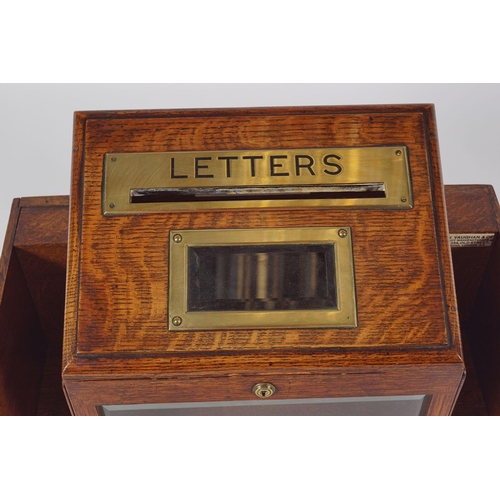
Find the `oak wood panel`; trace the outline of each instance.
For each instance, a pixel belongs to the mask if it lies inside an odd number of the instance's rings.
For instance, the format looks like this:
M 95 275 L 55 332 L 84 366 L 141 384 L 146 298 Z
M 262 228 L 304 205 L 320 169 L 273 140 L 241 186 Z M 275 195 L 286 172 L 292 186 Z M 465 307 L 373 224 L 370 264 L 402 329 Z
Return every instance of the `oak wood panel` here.
M 13 203 L 0 264 L 0 415 L 36 415 L 45 357 L 45 344 L 36 312 L 19 262 L 16 254 L 13 250 L 13 243 L 19 218 L 19 200 L 15 199 Z
M 71 195 L 69 199 L 68 253 L 65 295 L 65 309 L 62 362 L 63 373 L 69 364 L 76 350 L 77 310 L 78 306 L 79 262 L 80 256 L 79 245 L 80 237 L 78 228 L 79 224 L 78 214 L 82 203 L 79 171 L 81 170 L 83 159 L 84 129 L 85 121 L 81 114 L 75 113 L 74 118 L 72 172 L 71 177 Z M 70 400 L 63 385 L 69 403 Z
M 62 342 L 52 342 L 47 345 L 44 367 L 37 410 L 37 416 L 68 416 L 71 414 L 63 391 L 61 371 L 62 369 Z
M 465 247 L 452 249 L 453 262 L 455 273 L 456 291 L 460 320 L 463 324 L 468 321 L 473 307 L 478 290 L 490 259 L 493 246 L 488 247 L 481 247 L 471 248 Z
M 361 350 L 353 348 L 311 351 L 296 350 L 278 351 L 248 351 L 241 353 L 224 352 L 212 353 L 172 353 L 167 355 L 151 356 L 140 354 L 135 356 L 127 355 L 76 355 L 64 370 L 64 379 L 77 379 L 81 377 L 92 379 L 99 379 L 107 376 L 118 379 L 151 377 L 158 378 L 176 377 L 180 375 L 193 376 L 202 373 L 213 376 L 222 373 L 232 374 L 243 373 L 253 373 L 264 370 L 280 372 L 284 370 L 298 374 L 311 372 L 354 373 L 382 363 L 402 365 L 412 364 L 426 366 L 432 364 L 460 364 L 461 356 L 449 349 L 415 349 L 410 351 L 381 349 Z
M 466 376 L 462 387 L 460 393 L 454 406 L 452 414 L 455 416 L 487 416 L 488 412 L 484 399 L 482 387 L 479 381 L 476 368 L 476 362 L 481 362 L 480 358 L 475 359 L 471 349 L 469 338 L 469 332 L 466 326 L 461 328 L 464 360 L 466 368 Z
M 493 246 L 491 255 L 475 300 L 474 306 L 469 319 L 463 327 L 470 344 L 486 408 L 489 415 L 500 415 L 500 333 L 499 329 L 500 321 L 500 310 L 498 306 L 500 298 L 500 241 L 497 235 Z M 500 229 L 500 208 L 493 189 L 489 189 L 488 197 L 491 205 L 491 212 L 496 221 L 496 234 Z
M 433 394 L 429 408 L 429 414 L 448 414 L 457 394 L 449 390 L 449 379 L 460 375 L 461 369 L 457 363 L 452 368 L 438 365 L 421 367 L 417 370 L 410 366 L 379 367 L 367 376 L 365 372 L 350 376 L 312 373 L 301 375 L 285 372 L 213 377 L 181 377 L 173 379 L 146 379 L 134 380 L 133 384 L 128 380 L 65 381 L 66 387 L 70 393 L 74 412 L 79 415 L 97 415 L 97 406 L 108 404 L 137 404 L 145 402 L 145 394 L 149 395 L 147 403 L 158 404 L 169 402 L 215 401 L 233 401 L 253 399 L 252 387 L 256 382 L 269 381 L 275 385 L 277 389 L 274 399 L 341 397 L 345 396 L 356 397 L 388 395 Z
M 64 316 L 64 295 L 66 276 L 66 267 L 67 249 L 66 245 L 34 245 L 16 248 L 16 254 L 18 258 L 40 322 L 47 342 L 56 342 L 62 346 Z
M 446 185 L 445 188 L 447 214 L 450 233 L 460 234 L 461 233 L 482 233 L 495 232 L 498 228 L 498 222 L 496 218 L 497 208 L 497 204 L 495 193 L 493 187 L 489 185 Z
M 451 233 L 478 232 L 496 232 L 495 205 L 496 199 L 491 186 L 446 186 L 446 197 L 449 224 Z M 97 380 L 104 375 L 119 377 L 126 373 L 130 376 L 144 377 L 147 373 L 157 380 L 172 377 L 176 370 L 180 370 L 186 358 L 181 356 L 155 364 L 155 357 L 140 365 L 144 371 L 138 370 L 131 359 L 115 356 L 110 359 L 98 358 L 87 359 L 83 357 L 79 359 L 80 365 L 74 365 L 75 371 L 74 378 L 83 377 L 89 380 Z M 67 414 L 69 410 L 59 395 L 61 381 L 60 364 L 56 359 L 57 354 L 49 353 L 51 346 L 49 344 L 38 410 L 38 414 Z M 454 414 L 463 415 L 481 415 L 487 412 L 475 374 L 473 358 L 468 355 L 468 342 L 466 345 L 467 379 L 456 405 Z M 68 214 L 67 207 L 68 197 L 42 197 L 14 200 L 11 219 L 17 221 L 19 207 L 44 207 L 44 211 L 58 205 L 63 207 L 63 211 L 59 213 L 61 231 L 56 231 L 64 238 Z M 309 373 L 307 366 L 315 365 L 319 374 L 327 375 L 337 360 L 341 366 L 346 363 L 342 356 L 332 358 L 315 355 L 305 356 L 303 363 L 292 370 L 288 367 L 289 376 L 305 375 Z M 254 364 L 250 361 L 244 369 L 248 377 L 253 377 L 251 370 L 261 369 L 275 380 L 286 367 L 286 357 L 275 356 L 272 360 L 263 357 Z M 346 367 L 337 371 L 339 378 L 356 373 L 356 363 L 365 362 L 372 373 L 383 373 L 383 368 L 376 366 L 377 353 L 364 359 L 349 350 L 343 355 L 355 358 L 352 368 Z M 14 233 L 17 242 L 23 245 L 33 244 L 43 246 L 43 239 L 51 241 L 51 233 L 37 232 L 39 239 L 35 240 L 22 232 L 15 235 L 16 224 L 10 223 L 5 242 L 8 249 L 8 242 L 13 243 Z M 452 357 L 443 351 L 439 357 L 432 352 L 423 351 L 419 357 L 421 362 L 436 363 L 453 361 Z M 458 288 L 461 274 L 467 271 L 478 257 L 476 253 L 484 249 L 471 249 L 470 260 L 459 267 L 455 266 L 455 275 Z M 216 375 L 222 369 L 226 370 L 231 368 L 226 359 L 221 360 L 214 356 L 209 364 L 203 366 Z M 202 359 L 193 358 L 192 363 L 192 370 L 184 373 L 189 378 L 195 378 Z M 4 247 L 0 267 L 0 277 L 4 275 L 9 254 Z M 406 354 L 396 359 L 396 363 L 415 361 L 415 357 L 411 357 Z M 4 406 L 6 396 L 18 400 L 20 395 L 13 389 L 9 394 L 3 393 Z M 25 212 L 26 228 L 38 226 L 30 222 L 29 212 Z M 2 290 L 6 280 L 0 278 L 0 290 Z M 236 370 L 242 365 L 234 363 L 232 368 Z M 60 344 L 55 350 L 60 357 Z M 358 372 L 358 375 L 366 374 L 366 366 L 364 372 Z M 23 276 L 18 273 L 17 278 L 22 280 Z M 112 386 L 114 382 L 109 380 L 108 386 Z M 454 249 L 453 254 L 454 258 L 458 249 Z M 83 381 L 77 387 L 85 386 Z M 61 294 L 56 293 L 59 301 Z M 488 195 L 486 203 L 484 194 Z M 38 216 L 42 216 L 42 210 Z
M 69 205 L 69 195 L 56 195 L 54 196 L 40 196 L 24 197 L 20 199 L 19 204 L 20 208 L 31 207 L 39 208 L 43 208 L 62 207 L 67 209 Z M 67 220 L 65 224 L 62 220 L 59 230 L 67 229 Z
M 471 234 L 492 233 L 498 236 L 498 226 L 495 216 L 495 206 L 496 200 L 493 187 L 485 185 L 457 185 L 445 187 L 446 195 L 446 202 L 449 224 L 450 234 Z M 493 245 L 484 247 L 456 247 L 452 249 L 455 285 L 460 316 L 460 321 L 464 323 L 468 321 L 474 302 L 475 298 L 491 255 Z
M 47 341 L 62 344 L 62 338 L 64 315 L 64 295 L 66 276 L 67 244 L 68 236 L 68 197 L 47 197 L 25 198 L 21 200 L 21 209 L 14 244 L 29 289 Z
M 24 298 L 15 299 L 15 308 L 4 299 L 0 307 L 5 307 L 13 315 L 17 315 L 17 322 L 6 333 L 14 347 L 10 353 L 2 345 L 1 354 L 7 356 L 9 363 L 32 363 L 30 370 L 24 378 L 29 378 L 31 384 L 38 383 L 36 397 L 33 390 L 30 408 L 23 413 L 43 415 L 68 415 L 69 412 L 62 389 L 61 367 L 62 363 L 62 343 L 66 262 L 67 256 L 68 196 L 44 197 L 24 198 L 17 200 L 18 206 L 16 223 L 12 236 L 6 246 L 12 256 L 17 272 L 9 285 L 9 290 L 24 289 Z M 16 405 L 30 393 L 19 385 L 29 383 L 18 374 L 14 374 L 9 380 L 9 396 Z M 20 322 L 31 317 L 35 326 L 29 339 L 23 332 Z M 36 363 L 31 362 L 26 352 L 30 348 L 37 352 Z M 15 414 L 22 414 L 23 410 L 17 409 Z
M 43 245 L 45 247 L 52 245 L 67 246 L 68 236 L 68 197 L 64 196 L 59 197 L 53 196 L 44 198 L 38 197 L 34 199 L 41 204 L 35 206 L 35 201 L 29 198 L 22 198 L 18 226 L 14 242 L 14 246 L 18 248 L 25 248 Z
M 44 367 L 37 412 L 38 415 L 70 415 L 69 409 L 62 389 L 62 350 L 68 231 L 69 197 L 65 196 L 45 197 L 22 198 L 20 202 L 21 211 L 14 244 L 41 326 L 47 345 Z
M 71 205 L 65 334 L 64 381 L 73 405 L 73 383 L 86 378 L 98 390 L 99 378 L 173 380 L 194 377 L 186 394 L 193 396 L 200 377 L 264 374 L 272 372 L 301 374 L 325 372 L 324 376 L 371 377 L 367 367 L 413 364 L 417 373 L 427 373 L 437 361 L 448 373 L 445 404 L 432 407 L 431 414 L 449 413 L 463 379 L 458 322 L 434 118 L 432 105 L 391 107 L 295 108 L 280 109 L 175 111 L 169 112 L 96 112 L 76 114 Z M 195 211 L 106 218 L 101 215 L 101 185 L 104 153 L 120 152 L 378 146 L 404 144 L 409 150 L 415 206 L 411 211 L 348 209 Z M 297 330 L 288 329 L 174 332 L 168 331 L 168 230 L 215 228 L 330 226 L 349 225 L 352 229 L 357 284 L 358 328 Z M 135 392 L 135 382 L 127 385 Z M 155 397 L 148 391 L 142 397 Z
M 449 306 L 454 308 L 454 289 L 443 281 L 443 273 L 450 277 L 449 262 L 438 258 L 446 224 L 443 209 L 432 212 L 442 201 L 435 143 L 425 140 L 433 126 L 433 117 L 420 108 L 402 107 L 388 118 L 385 110 L 375 111 L 369 116 L 360 109 L 347 110 L 344 116 L 336 110 L 262 110 L 258 113 L 232 110 L 181 117 L 176 113 L 135 120 L 140 114 L 89 114 L 78 118 L 85 121 L 85 152 L 79 121 L 76 144 L 81 154 L 75 161 L 76 174 L 81 176 L 76 195 L 83 196 L 74 208 L 83 211 L 82 220 L 75 224 L 81 229 L 80 282 L 71 286 L 72 294 L 79 293 L 78 304 L 72 302 L 73 325 L 78 331 L 78 352 L 82 354 L 235 350 L 379 346 L 447 346 L 450 342 L 448 311 L 442 308 L 443 287 Z M 405 144 L 410 149 L 416 205 L 411 212 L 376 210 L 306 210 L 291 214 L 287 210 L 167 214 L 109 218 L 103 218 L 100 209 L 100 184 L 102 177 L 102 156 L 105 152 L 224 149 L 330 146 L 343 146 Z M 336 329 L 301 332 L 287 330 L 174 333 L 168 331 L 165 319 L 168 305 L 168 229 L 211 228 L 330 226 L 334 224 L 350 225 L 353 229 L 356 274 L 363 287 L 358 290 L 359 327 L 355 332 Z M 430 158 L 432 179 L 423 173 Z M 430 188 L 431 182 L 437 193 L 434 200 Z M 395 303 L 409 305 L 397 309 Z M 440 232 L 437 240 L 435 231 L 436 224 Z
M 498 351 L 494 341 L 488 340 L 487 347 L 484 342 L 483 314 L 490 317 L 499 308 L 490 301 L 485 309 L 483 299 L 477 294 L 482 282 L 483 292 L 489 289 L 490 272 L 494 272 L 493 267 L 498 255 L 492 254 L 494 245 L 486 247 L 452 248 L 454 272 L 467 376 L 463 387 L 454 409 L 453 415 L 482 415 L 495 414 L 494 405 L 485 402 L 498 400 L 498 382 L 496 389 L 484 373 L 498 363 Z M 499 228 L 498 219 L 498 203 L 492 186 L 476 185 L 455 186 L 446 186 L 446 201 L 450 231 L 453 234 L 470 234 L 493 233 L 497 241 Z M 476 317 L 469 317 L 475 306 L 476 310 Z M 486 390 L 487 400 L 483 394 L 483 386 Z M 477 314 L 481 315 L 478 323 Z M 482 377 L 477 377 L 479 371 Z M 492 307 L 491 312 L 487 307 Z
M 485 361 L 489 358 L 484 358 L 481 350 L 476 348 L 474 354 L 472 347 L 477 345 L 477 325 L 475 320 L 470 321 L 470 315 L 474 306 L 480 285 L 484 278 L 490 261 L 496 259 L 492 254 L 493 245 L 486 247 L 452 248 L 454 274 L 464 350 L 464 356 L 467 372 L 465 382 L 453 412 L 454 415 L 488 415 L 488 411 L 495 411 L 492 409 L 488 410 L 483 393 L 483 386 L 478 377 L 476 365 L 483 373 Z M 470 234 L 493 233 L 498 240 L 498 203 L 492 187 L 483 185 L 457 185 L 445 187 L 446 195 L 446 203 L 450 230 L 450 234 Z M 490 383 L 486 380 L 486 386 Z M 490 354 L 489 359 L 493 360 Z

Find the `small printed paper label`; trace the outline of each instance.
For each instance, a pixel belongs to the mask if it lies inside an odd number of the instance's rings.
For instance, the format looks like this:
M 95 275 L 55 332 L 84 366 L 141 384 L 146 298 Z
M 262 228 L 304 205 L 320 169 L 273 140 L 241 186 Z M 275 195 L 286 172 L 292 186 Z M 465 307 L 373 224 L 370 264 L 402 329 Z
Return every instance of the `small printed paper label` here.
M 493 242 L 495 237 L 495 233 L 484 233 L 480 234 L 450 234 L 450 247 L 487 247 L 491 246 Z

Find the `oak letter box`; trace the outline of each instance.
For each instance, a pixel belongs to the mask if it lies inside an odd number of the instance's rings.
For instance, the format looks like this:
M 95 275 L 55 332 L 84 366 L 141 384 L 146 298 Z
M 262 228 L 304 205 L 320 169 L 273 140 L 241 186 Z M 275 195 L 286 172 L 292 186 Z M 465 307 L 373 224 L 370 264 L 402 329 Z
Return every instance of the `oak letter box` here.
M 164 414 L 237 415 L 300 414 L 325 415 L 450 414 L 464 375 L 434 117 L 433 105 L 227 109 L 75 113 L 63 383 L 72 413 L 88 415 Z

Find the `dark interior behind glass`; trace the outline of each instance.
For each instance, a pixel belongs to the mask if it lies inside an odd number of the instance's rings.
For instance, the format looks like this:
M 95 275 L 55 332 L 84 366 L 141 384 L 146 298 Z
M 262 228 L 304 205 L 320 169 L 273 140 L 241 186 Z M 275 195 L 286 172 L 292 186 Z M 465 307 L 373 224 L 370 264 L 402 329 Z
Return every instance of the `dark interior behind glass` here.
M 226 311 L 289 310 L 337 309 L 337 295 L 336 290 L 334 244 L 284 244 L 260 245 L 194 246 L 188 248 L 188 311 Z

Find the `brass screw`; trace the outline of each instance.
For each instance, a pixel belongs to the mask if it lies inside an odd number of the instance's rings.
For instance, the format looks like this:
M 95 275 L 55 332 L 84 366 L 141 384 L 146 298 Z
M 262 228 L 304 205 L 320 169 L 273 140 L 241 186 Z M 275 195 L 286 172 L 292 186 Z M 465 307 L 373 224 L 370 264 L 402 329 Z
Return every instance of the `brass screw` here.
M 338 235 L 342 238 L 343 238 L 347 237 L 348 233 L 346 229 L 341 229 L 338 231 Z
M 114 204 L 113 202 L 109 204 L 109 206 L 111 209 L 115 208 L 115 202 Z
M 178 316 L 175 316 L 172 320 L 172 324 L 175 326 L 180 326 L 182 322 L 182 318 Z
M 401 200 L 401 202 L 406 203 L 407 202 L 407 198 L 406 197 L 402 197 Z
M 260 398 L 267 398 L 271 396 L 276 392 L 276 388 L 273 384 L 269 383 L 259 383 L 254 386 L 252 390 L 255 395 Z
M 118 159 L 116 157 L 112 157 L 111 160 L 113 162 L 114 162 Z
M 173 236 L 173 241 L 176 243 L 180 243 L 182 240 L 182 236 L 179 234 L 177 234 Z
M 396 156 L 400 156 L 402 155 L 402 151 L 400 150 L 398 150 L 395 152 Z

